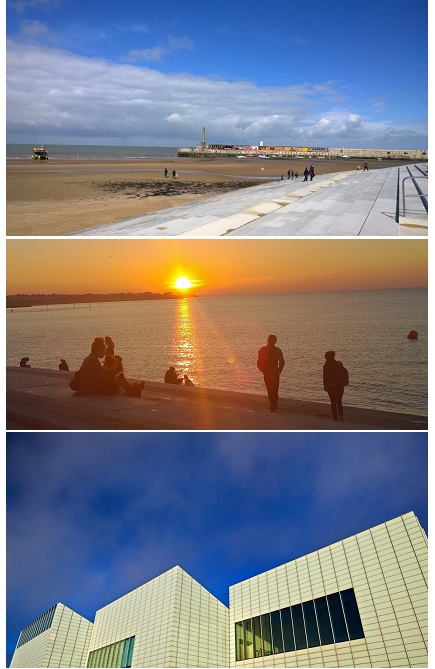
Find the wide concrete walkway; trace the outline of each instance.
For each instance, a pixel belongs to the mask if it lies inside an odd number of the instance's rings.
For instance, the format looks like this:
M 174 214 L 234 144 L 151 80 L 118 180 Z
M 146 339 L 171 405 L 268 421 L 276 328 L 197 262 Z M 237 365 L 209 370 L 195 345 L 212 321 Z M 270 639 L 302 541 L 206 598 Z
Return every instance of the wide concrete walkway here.
M 363 172 L 349 171 L 316 176 L 313 181 L 291 180 L 275 181 L 125 220 L 79 231 L 68 236 L 98 236 L 179 237 L 262 236 L 428 236 L 428 215 L 421 199 L 416 196 L 418 186 L 427 196 L 427 164 L 385 168 Z M 405 182 L 405 215 L 402 209 L 402 179 L 413 176 Z
M 278 414 L 270 413 L 266 396 L 193 387 L 177 386 L 147 381 L 141 399 L 124 396 L 77 396 L 68 388 L 72 373 L 46 369 L 6 367 L 6 428 L 14 430 L 179 430 L 187 431 L 200 430 L 256 430 L 278 431 L 299 430 L 408 430 L 427 430 L 427 417 L 349 407 L 345 407 L 345 423 L 332 422 L 329 404 L 280 399 Z

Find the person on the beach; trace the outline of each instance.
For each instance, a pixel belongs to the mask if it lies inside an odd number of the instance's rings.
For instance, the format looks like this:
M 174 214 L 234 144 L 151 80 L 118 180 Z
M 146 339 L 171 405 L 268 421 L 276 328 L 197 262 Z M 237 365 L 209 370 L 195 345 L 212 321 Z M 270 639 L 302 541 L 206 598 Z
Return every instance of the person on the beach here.
M 269 335 L 267 341 L 267 345 L 261 348 L 258 352 L 257 366 L 263 374 L 269 400 L 271 412 L 277 412 L 277 407 L 279 396 L 278 394 L 279 388 L 280 375 L 284 367 L 285 363 L 282 350 L 276 346 L 277 338 L 275 335 Z
M 344 392 L 344 386 L 348 384 L 348 372 L 341 362 L 335 359 L 335 351 L 327 351 L 325 354 L 326 361 L 323 367 L 323 381 L 324 389 L 328 394 L 330 399 L 333 421 L 344 421 L 342 400 Z
M 303 182 L 308 181 L 309 171 L 308 167 L 306 167 L 304 171 L 304 177 Z
M 172 172 L 172 178 L 176 178 L 177 174 L 175 168 Z
M 314 166 L 312 163 L 309 170 L 310 177 L 310 181 L 312 181 L 315 175 Z
M 367 162 L 364 162 L 363 165 L 363 171 L 368 171 L 368 166 Z
M 183 377 L 179 377 L 174 367 L 171 366 L 166 372 L 164 377 L 164 381 L 165 383 L 174 384 L 182 384 L 183 380 Z
M 184 376 L 184 382 L 186 386 L 194 386 L 194 384 L 188 376 L 186 373 Z
M 166 179 L 168 175 L 168 170 L 166 167 L 164 170 L 164 175 Z
M 20 361 L 20 367 L 25 367 L 29 368 L 32 367 L 28 364 L 27 364 L 29 360 L 29 357 L 23 357 Z
M 62 371 L 69 371 L 69 367 L 65 359 L 61 359 L 58 368 Z

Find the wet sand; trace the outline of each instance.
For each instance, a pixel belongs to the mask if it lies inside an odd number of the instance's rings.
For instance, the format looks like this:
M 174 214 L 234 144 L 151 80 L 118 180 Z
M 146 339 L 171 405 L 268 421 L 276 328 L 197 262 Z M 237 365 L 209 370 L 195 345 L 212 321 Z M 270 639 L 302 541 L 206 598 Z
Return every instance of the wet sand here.
M 79 160 L 63 161 L 50 159 L 45 161 L 8 160 L 6 170 L 6 235 L 11 236 L 56 236 L 149 213 L 236 189 L 255 185 L 269 179 L 278 179 L 290 169 L 297 170 L 301 181 L 303 171 L 310 161 L 297 160 L 223 159 L 174 158 L 169 160 L 146 159 L 142 160 Z M 317 174 L 325 174 L 356 169 L 364 161 L 344 160 L 318 160 L 313 162 Z M 368 160 L 369 170 L 407 163 Z M 171 175 L 173 169 L 179 174 L 176 180 Z M 164 177 L 164 168 L 169 170 L 168 178 Z

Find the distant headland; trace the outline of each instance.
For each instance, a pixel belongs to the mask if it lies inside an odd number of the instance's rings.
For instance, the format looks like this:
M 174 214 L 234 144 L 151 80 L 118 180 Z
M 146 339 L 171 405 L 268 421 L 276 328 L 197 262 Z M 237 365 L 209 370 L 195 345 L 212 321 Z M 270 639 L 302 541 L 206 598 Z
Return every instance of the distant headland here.
M 137 293 L 120 293 L 98 294 L 91 293 L 81 294 L 19 294 L 6 296 L 6 308 L 12 308 L 68 304 L 84 304 L 106 302 L 131 301 L 152 300 L 177 299 L 184 298 L 187 293 L 174 294 L 170 292 L 166 292 L 162 294 L 149 292 Z M 189 294 L 189 297 L 194 297 L 194 295 Z

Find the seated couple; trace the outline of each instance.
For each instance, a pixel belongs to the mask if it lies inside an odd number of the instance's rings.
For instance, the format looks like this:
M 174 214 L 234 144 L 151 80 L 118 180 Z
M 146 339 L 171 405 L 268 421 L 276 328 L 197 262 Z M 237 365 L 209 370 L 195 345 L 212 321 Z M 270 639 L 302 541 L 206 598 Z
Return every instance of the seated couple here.
M 69 386 L 80 395 L 112 395 L 117 394 L 121 388 L 127 396 L 141 397 L 141 392 L 145 386 L 144 382 L 130 384 L 125 378 L 122 365 L 122 357 L 107 353 L 106 345 L 103 338 L 96 338 L 92 344 L 91 348 L 91 352 L 84 360 L 80 369 Z M 100 362 L 99 358 L 104 358 L 103 366 Z
M 179 377 L 174 367 L 171 366 L 165 373 L 164 381 L 165 383 L 176 384 L 178 385 L 183 383 L 184 379 L 185 385 L 193 386 L 194 384 L 189 377 L 185 373 L 184 377 Z

